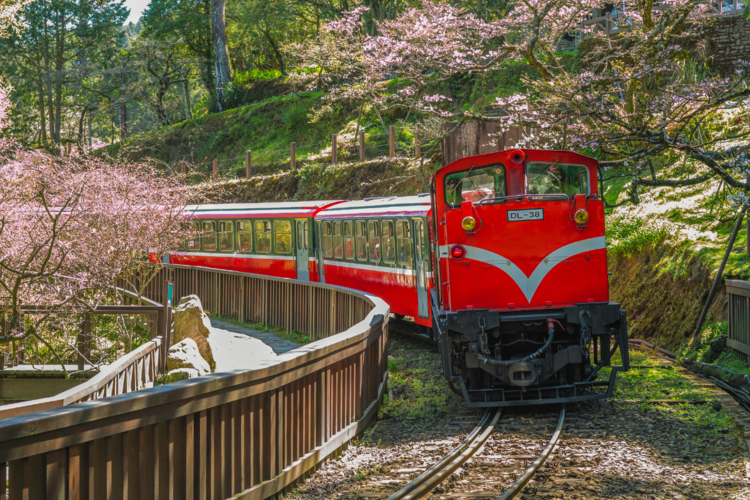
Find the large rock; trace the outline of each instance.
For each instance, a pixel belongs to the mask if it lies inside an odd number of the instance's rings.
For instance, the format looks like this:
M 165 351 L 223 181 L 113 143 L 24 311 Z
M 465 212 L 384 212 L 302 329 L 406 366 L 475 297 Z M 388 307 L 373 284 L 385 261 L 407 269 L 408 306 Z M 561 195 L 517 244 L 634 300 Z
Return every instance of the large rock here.
M 208 374 L 212 371 L 208 363 L 202 356 L 195 341 L 191 338 L 187 338 L 170 347 L 167 356 L 167 368 L 170 373 L 174 370 L 185 369 L 197 371 L 197 376 Z
M 210 332 L 210 320 L 203 310 L 200 300 L 195 294 L 181 298 L 180 302 L 173 312 L 172 339 L 172 345 L 177 344 L 183 340 L 190 339 L 194 341 L 201 356 L 208 364 L 211 371 L 214 371 L 216 366 L 208 339 Z

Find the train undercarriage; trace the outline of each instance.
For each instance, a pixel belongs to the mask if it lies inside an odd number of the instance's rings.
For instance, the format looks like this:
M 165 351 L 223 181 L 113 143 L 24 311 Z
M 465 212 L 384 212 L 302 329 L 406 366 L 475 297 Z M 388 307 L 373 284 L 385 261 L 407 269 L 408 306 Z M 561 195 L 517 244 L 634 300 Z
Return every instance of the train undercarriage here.
M 477 309 L 452 312 L 438 312 L 433 330 L 440 347 L 444 375 L 453 391 L 465 398 L 469 407 L 519 406 L 575 402 L 611 398 L 618 373 L 629 369 L 626 316 L 619 304 L 601 303 L 587 303 L 547 311 L 504 312 Z M 605 379 L 600 369 L 611 366 L 609 377 Z M 619 355 L 621 363 L 612 367 L 613 357 Z

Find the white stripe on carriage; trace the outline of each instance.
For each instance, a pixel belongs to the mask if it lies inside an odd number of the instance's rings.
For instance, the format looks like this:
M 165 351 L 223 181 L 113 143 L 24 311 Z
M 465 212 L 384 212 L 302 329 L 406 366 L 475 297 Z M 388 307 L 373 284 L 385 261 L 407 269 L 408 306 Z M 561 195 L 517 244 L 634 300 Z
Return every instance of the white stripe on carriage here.
M 323 219 L 342 216 L 361 216 L 365 217 L 369 215 L 375 215 L 389 213 L 393 213 L 394 217 L 402 216 L 426 215 L 430 209 L 429 205 L 412 207 L 400 207 L 396 206 L 392 207 L 372 208 L 358 208 L 338 210 L 332 209 L 327 209 L 321 212 L 316 217 L 316 221 Z
M 487 250 L 470 246 L 463 246 L 466 250 L 465 258 L 492 265 L 509 275 L 524 294 L 529 303 L 532 299 L 539 286 L 548 273 L 558 264 L 571 257 L 586 252 L 606 248 L 606 242 L 605 237 L 596 237 L 572 243 L 557 249 L 544 258 L 540 262 L 529 277 L 514 263 L 503 256 Z M 441 258 L 448 258 L 449 248 L 453 245 L 441 245 L 439 249 Z
M 264 255 L 233 253 L 227 253 L 187 252 L 174 252 L 173 255 L 184 256 L 218 257 L 231 258 L 253 259 L 264 260 L 296 260 L 296 257 L 292 256 Z
M 325 266 L 334 266 L 378 272 L 379 272 L 403 275 L 409 276 L 413 276 L 413 272 L 411 269 L 401 268 L 392 268 L 370 265 L 351 263 L 325 259 Z

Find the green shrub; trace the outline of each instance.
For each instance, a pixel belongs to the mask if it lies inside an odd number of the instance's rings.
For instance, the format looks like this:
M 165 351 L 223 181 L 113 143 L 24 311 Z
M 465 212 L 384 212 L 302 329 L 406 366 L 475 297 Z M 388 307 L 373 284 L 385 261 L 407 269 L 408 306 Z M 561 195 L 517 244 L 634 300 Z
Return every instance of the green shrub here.
M 607 220 L 606 233 L 607 239 L 610 244 L 607 251 L 611 254 L 631 255 L 649 245 L 655 245 L 661 243 L 669 237 L 670 231 L 668 227 L 664 225 L 660 225 L 634 216 L 613 216 Z

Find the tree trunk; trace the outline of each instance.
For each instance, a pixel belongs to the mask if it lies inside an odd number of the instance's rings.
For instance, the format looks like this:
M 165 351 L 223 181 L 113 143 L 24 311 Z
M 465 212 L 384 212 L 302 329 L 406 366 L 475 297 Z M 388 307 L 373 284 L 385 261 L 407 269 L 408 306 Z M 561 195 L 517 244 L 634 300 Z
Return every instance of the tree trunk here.
M 226 90 L 231 80 L 231 66 L 228 47 L 226 30 L 225 9 L 225 0 L 211 0 L 211 17 L 215 68 L 216 90 L 216 102 L 218 111 L 223 111 L 225 107 Z
M 190 99 L 189 86 L 189 81 L 187 77 L 184 77 L 182 81 L 183 93 L 184 97 L 185 115 L 186 119 L 188 120 L 192 119 L 192 112 Z
M 77 141 L 80 148 L 84 145 L 84 130 L 88 109 L 84 109 L 80 116 L 78 124 L 78 132 L 77 137 L 78 135 Z
M 125 74 L 121 72 L 120 85 L 120 140 L 123 141 L 127 138 L 127 104 L 125 98 Z
M 282 76 L 287 76 L 287 72 L 283 58 L 278 46 L 272 38 L 269 30 L 267 28 L 261 30 L 263 34 L 267 40 L 273 52 L 278 63 L 279 69 Z
M 157 113 L 158 120 L 163 127 L 169 125 L 169 122 L 166 110 L 164 106 L 163 100 L 168 90 L 168 86 L 161 85 L 159 89 L 156 96 L 156 101 L 153 107 Z
M 40 125 L 40 140 L 43 144 L 47 142 L 46 119 L 45 103 L 44 94 L 44 87 L 43 83 L 40 78 L 39 85 L 39 103 Z

